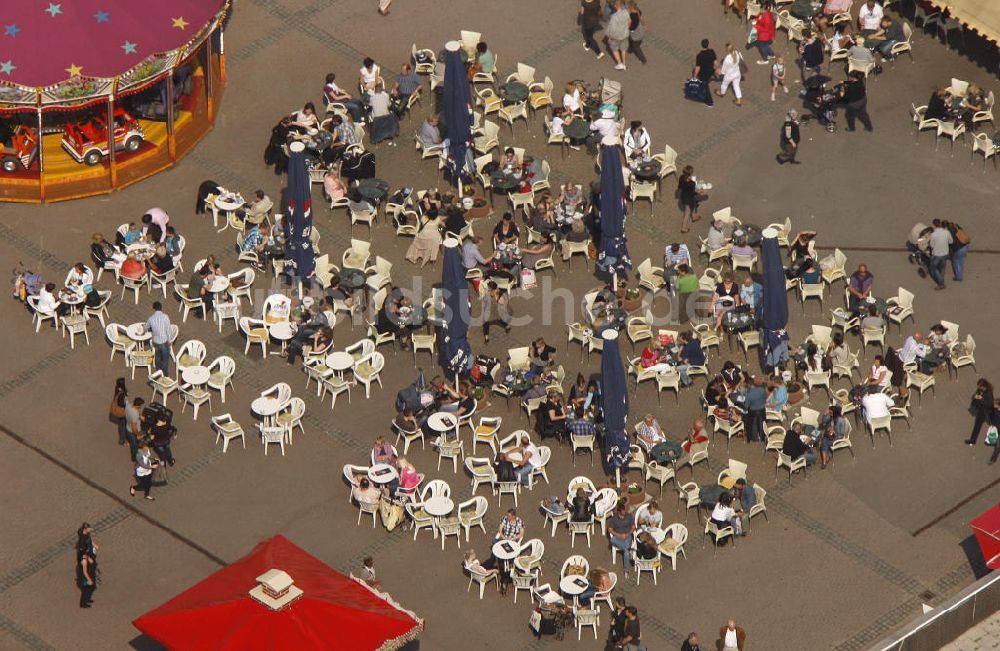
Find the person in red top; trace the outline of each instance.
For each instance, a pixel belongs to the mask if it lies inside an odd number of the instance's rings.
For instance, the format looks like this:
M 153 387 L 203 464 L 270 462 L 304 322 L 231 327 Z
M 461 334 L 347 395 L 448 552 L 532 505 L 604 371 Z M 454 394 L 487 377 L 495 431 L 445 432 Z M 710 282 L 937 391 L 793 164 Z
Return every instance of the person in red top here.
M 658 373 L 666 372 L 670 368 L 663 353 L 660 349 L 659 343 L 655 340 L 651 340 L 648 345 L 642 351 L 640 363 L 643 369 Z
M 757 17 L 755 23 L 757 34 L 756 40 L 754 44 L 758 49 L 762 59 L 756 62 L 760 65 L 767 65 L 771 59 L 775 56 L 772 47 L 772 43 L 776 34 L 776 18 L 773 9 L 774 3 L 769 0 L 764 4 L 760 14 Z
M 132 252 L 122 264 L 118 275 L 134 280 L 138 280 L 144 277 L 146 271 L 146 267 L 144 263 L 138 260 L 135 254 Z

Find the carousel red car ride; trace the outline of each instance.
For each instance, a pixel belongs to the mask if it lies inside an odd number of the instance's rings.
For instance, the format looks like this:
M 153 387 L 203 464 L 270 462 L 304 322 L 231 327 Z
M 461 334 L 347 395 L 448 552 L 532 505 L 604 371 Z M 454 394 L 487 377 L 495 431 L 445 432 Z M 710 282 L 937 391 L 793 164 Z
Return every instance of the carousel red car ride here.
M 21 167 L 26 170 L 31 166 L 37 156 L 38 146 L 36 129 L 22 125 L 18 125 L 11 129 L 0 125 L 0 164 L 5 172 L 14 173 Z
M 61 142 L 62 146 L 77 162 L 96 166 L 109 152 L 107 141 L 107 127 L 105 119 L 101 116 L 94 116 L 83 122 L 70 123 L 65 126 Z M 136 152 L 145 138 L 142 125 L 123 109 L 117 107 L 114 111 L 114 147 L 118 151 Z

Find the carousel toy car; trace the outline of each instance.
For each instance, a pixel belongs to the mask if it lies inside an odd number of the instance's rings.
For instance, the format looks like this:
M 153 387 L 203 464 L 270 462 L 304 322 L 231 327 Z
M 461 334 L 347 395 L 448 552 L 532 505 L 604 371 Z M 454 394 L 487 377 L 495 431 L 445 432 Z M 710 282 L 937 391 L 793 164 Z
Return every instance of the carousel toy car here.
M 20 168 L 27 169 L 31 166 L 38 154 L 38 141 L 36 129 L 28 126 L 18 125 L 11 129 L 5 125 L 0 125 L 0 164 L 5 172 L 14 173 Z
M 96 166 L 109 152 L 107 137 L 107 125 L 104 116 L 96 115 L 82 122 L 70 123 L 65 126 L 61 142 L 62 146 L 77 162 Z M 116 151 L 136 152 L 144 141 L 144 132 L 138 121 L 122 108 L 115 108 L 114 113 L 114 144 Z

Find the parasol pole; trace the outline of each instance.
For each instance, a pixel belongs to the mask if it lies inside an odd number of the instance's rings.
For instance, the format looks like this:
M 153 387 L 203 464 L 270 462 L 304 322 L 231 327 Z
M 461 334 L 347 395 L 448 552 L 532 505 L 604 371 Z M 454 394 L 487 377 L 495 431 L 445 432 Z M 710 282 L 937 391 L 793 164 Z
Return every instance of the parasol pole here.
M 218 30 L 219 36 L 219 49 L 220 77 L 223 83 L 226 81 L 226 65 L 225 60 L 224 37 L 224 30 L 220 21 Z

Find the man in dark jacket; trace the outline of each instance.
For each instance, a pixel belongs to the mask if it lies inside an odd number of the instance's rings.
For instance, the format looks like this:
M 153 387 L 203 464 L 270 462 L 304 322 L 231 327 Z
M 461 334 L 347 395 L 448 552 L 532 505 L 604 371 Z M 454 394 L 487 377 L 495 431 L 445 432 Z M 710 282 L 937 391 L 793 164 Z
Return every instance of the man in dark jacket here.
M 798 164 L 801 163 L 796 160 L 797 152 L 800 139 L 799 124 L 797 118 L 797 112 L 794 110 L 789 110 L 786 116 L 786 120 L 783 124 L 780 137 L 780 142 L 781 152 L 777 155 L 776 160 L 781 164 L 787 163 Z
M 699 639 L 696 633 L 692 632 L 689 635 L 682 645 L 681 647 L 681 651 L 701 651 Z

